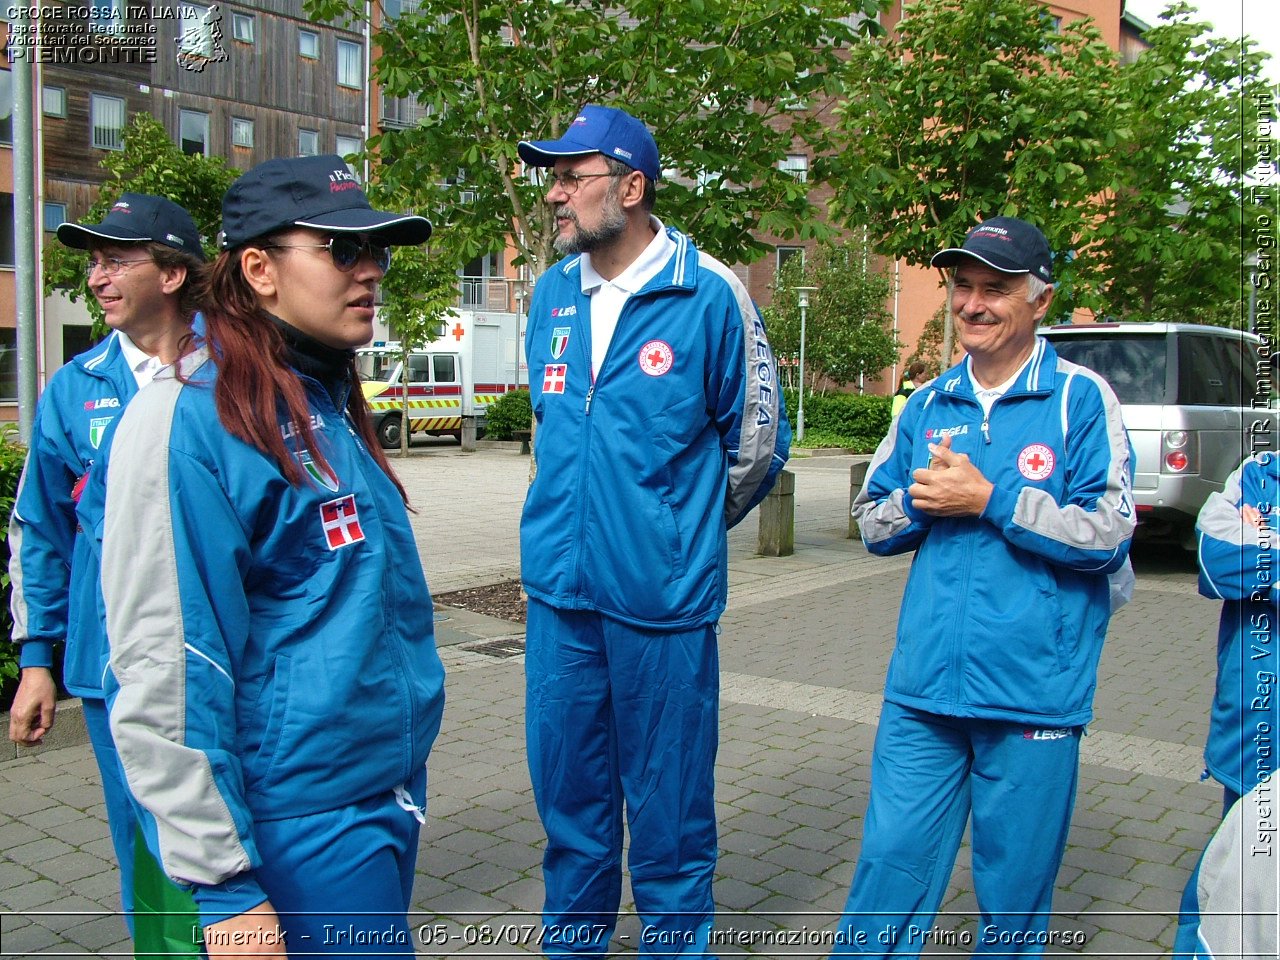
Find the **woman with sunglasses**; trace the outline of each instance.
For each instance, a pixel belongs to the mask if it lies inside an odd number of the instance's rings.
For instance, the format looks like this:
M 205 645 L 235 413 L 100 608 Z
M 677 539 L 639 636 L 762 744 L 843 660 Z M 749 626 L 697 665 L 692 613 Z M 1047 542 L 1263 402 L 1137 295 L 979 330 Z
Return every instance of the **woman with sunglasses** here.
M 120 423 L 107 472 L 103 588 L 116 682 L 110 718 L 129 785 L 142 807 L 145 837 L 170 877 L 193 888 L 208 956 L 412 955 L 407 923 L 420 823 L 424 822 L 427 754 L 440 726 L 444 675 L 434 644 L 430 597 L 407 518 L 404 492 L 374 438 L 354 370 L 354 349 L 371 339 L 376 288 L 390 262 L 390 245 L 423 243 L 431 229 L 423 217 L 375 212 L 339 156 L 268 160 L 236 180 L 223 200 L 222 252 L 212 268 L 207 299 L 207 347 L 135 400 Z

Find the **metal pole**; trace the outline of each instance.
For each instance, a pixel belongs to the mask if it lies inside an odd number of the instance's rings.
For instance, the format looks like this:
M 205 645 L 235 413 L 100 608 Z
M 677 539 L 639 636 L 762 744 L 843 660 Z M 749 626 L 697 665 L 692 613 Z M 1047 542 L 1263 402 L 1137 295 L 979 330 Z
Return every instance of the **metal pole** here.
M 809 296 L 818 289 L 814 287 L 796 287 L 801 320 L 800 331 L 800 343 L 798 371 L 799 377 L 799 386 L 796 422 L 796 442 L 800 443 L 804 436 L 804 397 L 806 388 L 805 379 L 805 354 L 807 309 L 809 305 Z
M 519 373 L 520 363 L 520 333 L 524 318 L 524 302 L 527 295 L 523 281 L 518 280 L 515 295 L 517 306 L 517 312 L 516 317 L 517 323 L 514 356 L 514 389 L 519 389 L 521 385 Z
M 37 397 L 37 321 L 34 136 L 33 123 L 34 108 L 33 75 L 36 52 L 33 46 L 28 46 L 29 58 L 26 62 L 15 61 L 12 72 L 13 88 L 13 152 L 16 320 L 18 419 L 21 440 L 26 444 L 31 440 Z M 14 23 L 21 34 L 30 37 L 30 5 L 16 5 Z

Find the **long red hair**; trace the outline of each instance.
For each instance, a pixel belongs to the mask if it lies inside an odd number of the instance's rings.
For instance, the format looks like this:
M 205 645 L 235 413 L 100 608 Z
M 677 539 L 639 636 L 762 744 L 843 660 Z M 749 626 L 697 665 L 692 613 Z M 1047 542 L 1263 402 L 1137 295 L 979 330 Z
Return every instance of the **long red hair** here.
M 218 375 L 214 390 L 216 408 L 221 423 L 230 433 L 274 459 L 291 485 L 300 486 L 308 480 L 297 459 L 291 454 L 282 437 L 276 410 L 282 402 L 293 430 L 319 467 L 333 473 L 311 427 L 311 413 L 305 389 L 298 375 L 288 363 L 285 339 L 276 324 L 268 317 L 242 275 L 238 250 L 222 252 L 213 264 L 207 279 L 206 336 Z M 346 409 L 350 422 L 379 468 L 389 477 L 407 504 L 408 496 L 381 449 L 370 422 L 369 409 L 359 384 L 353 357 L 349 370 L 351 383 Z

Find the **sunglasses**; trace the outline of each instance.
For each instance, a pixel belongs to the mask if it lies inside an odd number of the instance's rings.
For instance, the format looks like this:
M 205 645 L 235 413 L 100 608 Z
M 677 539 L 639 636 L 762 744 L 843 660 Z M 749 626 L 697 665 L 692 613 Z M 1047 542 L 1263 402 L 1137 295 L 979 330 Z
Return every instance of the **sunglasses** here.
M 333 234 L 324 244 L 275 244 L 262 247 L 262 249 L 327 249 L 335 267 L 342 272 L 349 272 L 354 268 L 363 255 L 367 254 L 375 265 L 385 274 L 391 264 L 391 249 L 389 245 L 376 243 L 370 238 L 357 235 Z

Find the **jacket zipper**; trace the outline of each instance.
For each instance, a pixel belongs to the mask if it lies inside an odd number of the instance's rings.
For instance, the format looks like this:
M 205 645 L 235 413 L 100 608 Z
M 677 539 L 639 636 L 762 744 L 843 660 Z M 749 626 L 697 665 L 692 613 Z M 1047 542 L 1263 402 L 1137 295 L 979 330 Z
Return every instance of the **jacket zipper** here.
M 383 640 L 397 669 L 406 707 L 403 728 L 403 762 L 401 778 L 406 782 L 414 775 L 410 765 L 413 748 L 413 736 L 414 718 L 418 713 L 403 647 L 392 639 L 398 624 L 396 614 L 398 604 L 394 577 L 384 577 L 383 589 L 384 617 L 389 625 Z M 382 530 L 388 529 L 387 518 L 382 514 L 374 488 L 376 478 L 370 479 L 369 468 L 380 471 L 368 455 L 344 408 L 339 409 L 326 389 L 317 381 L 312 380 L 318 391 L 315 401 L 318 407 L 329 405 L 347 431 L 354 449 L 353 464 L 368 494 L 369 504 Z M 349 395 L 351 385 L 349 381 L 345 384 L 344 401 Z

